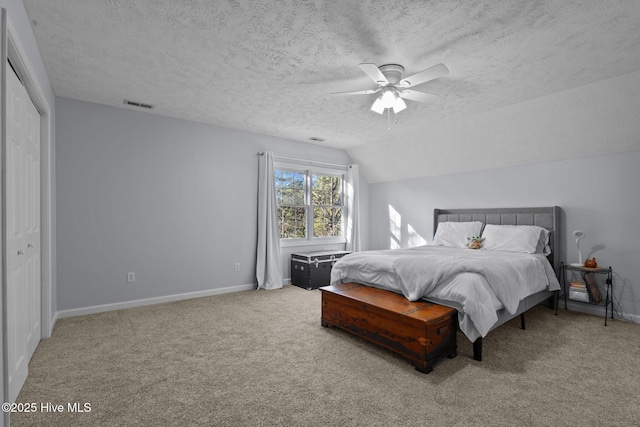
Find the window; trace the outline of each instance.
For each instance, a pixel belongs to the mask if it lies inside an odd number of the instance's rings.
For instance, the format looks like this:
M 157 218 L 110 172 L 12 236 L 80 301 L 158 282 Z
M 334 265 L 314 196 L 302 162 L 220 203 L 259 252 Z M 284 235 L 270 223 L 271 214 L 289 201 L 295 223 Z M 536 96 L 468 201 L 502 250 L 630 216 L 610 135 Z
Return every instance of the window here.
M 342 215 L 343 211 L 342 206 L 342 177 L 326 175 L 318 175 L 314 174 L 312 177 L 312 187 L 311 191 L 313 211 L 313 227 L 314 237 L 342 237 Z
M 281 238 L 307 238 L 307 218 L 306 173 L 294 171 L 276 170 L 276 197 L 278 208 L 278 218 L 280 234 Z
M 276 180 L 276 193 L 280 238 L 290 242 L 298 242 L 322 239 L 323 242 L 344 241 L 344 227 L 343 223 L 344 213 L 343 196 L 344 190 L 345 172 L 338 170 L 307 168 L 285 164 L 276 164 L 275 176 Z

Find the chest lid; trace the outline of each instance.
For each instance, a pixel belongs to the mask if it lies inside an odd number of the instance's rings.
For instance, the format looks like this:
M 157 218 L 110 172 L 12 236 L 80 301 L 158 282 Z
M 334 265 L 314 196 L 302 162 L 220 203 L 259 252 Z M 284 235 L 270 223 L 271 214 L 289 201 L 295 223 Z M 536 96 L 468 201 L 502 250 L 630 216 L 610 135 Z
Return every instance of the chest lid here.
M 349 251 L 317 251 L 319 252 L 299 253 L 295 253 L 291 254 L 291 260 L 299 260 L 305 262 L 328 261 L 336 260 L 350 253 Z

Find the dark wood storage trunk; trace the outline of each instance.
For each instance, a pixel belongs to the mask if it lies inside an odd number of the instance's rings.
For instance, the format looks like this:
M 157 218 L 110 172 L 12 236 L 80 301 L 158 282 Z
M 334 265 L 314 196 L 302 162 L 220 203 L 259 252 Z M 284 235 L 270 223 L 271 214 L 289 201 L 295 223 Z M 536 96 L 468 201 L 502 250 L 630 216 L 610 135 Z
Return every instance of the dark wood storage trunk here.
M 457 310 L 424 301 L 411 302 L 399 294 L 353 283 L 346 283 L 322 288 L 322 313 L 321 322 L 322 326 L 335 326 L 379 345 L 398 354 L 414 365 L 420 372 L 429 373 L 435 364 L 444 357 L 454 358 L 457 353 Z
M 323 252 L 299 253 L 295 253 L 291 255 L 291 282 L 296 286 L 310 290 L 329 285 L 330 283 L 331 269 L 336 260 L 351 252 L 345 251 L 321 251 Z

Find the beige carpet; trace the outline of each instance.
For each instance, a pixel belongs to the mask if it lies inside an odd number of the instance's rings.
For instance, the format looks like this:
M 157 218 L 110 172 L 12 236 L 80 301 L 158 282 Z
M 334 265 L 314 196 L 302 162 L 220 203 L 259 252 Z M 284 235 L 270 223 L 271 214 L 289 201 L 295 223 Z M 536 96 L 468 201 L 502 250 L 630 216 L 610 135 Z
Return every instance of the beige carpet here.
M 562 310 L 557 315 L 545 306 L 536 308 L 527 314 L 527 331 L 520 330 L 518 318 L 488 335 L 484 342 L 484 362 L 472 360 L 472 344 L 458 333 L 458 357 L 442 362 L 428 375 L 419 373 L 410 364 L 392 354 L 341 331 L 320 327 L 320 293 L 291 286 L 275 291 L 251 291 L 59 320 L 51 338 L 41 343 L 31 361 L 29 376 L 17 402 L 63 404 L 64 413 L 12 414 L 12 426 L 334 426 L 511 426 L 518 425 L 623 426 L 640 425 L 640 325 L 614 320 L 604 327 L 603 318 Z M 90 412 L 72 414 L 67 411 L 68 402 L 90 403 Z

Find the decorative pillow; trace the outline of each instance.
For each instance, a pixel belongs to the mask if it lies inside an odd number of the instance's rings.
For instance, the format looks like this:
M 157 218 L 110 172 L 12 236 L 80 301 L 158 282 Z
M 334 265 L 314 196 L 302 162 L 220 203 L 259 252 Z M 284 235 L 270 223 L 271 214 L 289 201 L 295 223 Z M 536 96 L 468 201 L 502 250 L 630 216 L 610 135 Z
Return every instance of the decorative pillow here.
M 482 237 L 476 236 L 472 236 L 467 238 L 468 242 L 468 247 L 471 249 L 481 249 L 484 238 Z
M 479 221 L 475 221 L 473 222 L 443 222 L 438 224 L 433 243 L 434 245 L 466 248 L 469 242 L 467 239 L 473 236 L 480 236 L 482 229 L 483 223 Z
M 498 225 L 486 224 L 482 235 L 485 239 L 483 249 L 508 251 L 530 253 L 544 253 L 546 246 L 548 249 L 548 242 L 549 236 L 547 230 L 541 227 L 524 225 Z

